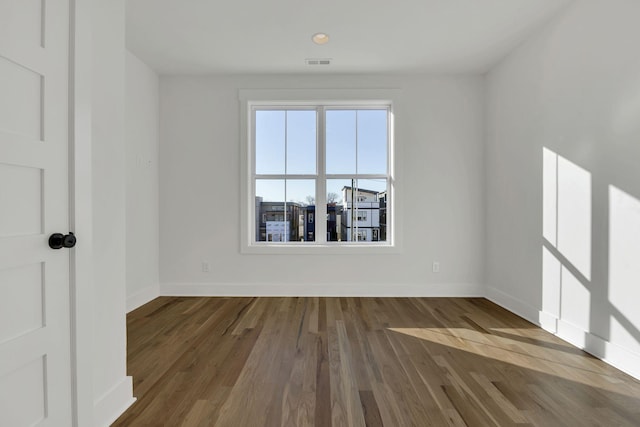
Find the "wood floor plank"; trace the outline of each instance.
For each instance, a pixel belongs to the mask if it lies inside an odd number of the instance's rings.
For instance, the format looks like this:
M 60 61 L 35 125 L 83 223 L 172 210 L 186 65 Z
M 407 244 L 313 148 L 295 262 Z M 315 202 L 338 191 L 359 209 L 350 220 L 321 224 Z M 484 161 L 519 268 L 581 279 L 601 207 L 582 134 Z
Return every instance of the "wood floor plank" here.
M 421 375 L 414 361 L 417 359 L 423 360 L 428 358 L 422 358 L 423 349 L 417 339 L 410 340 L 401 338 L 398 334 L 388 334 L 390 340 L 398 358 L 399 362 L 406 374 L 413 391 L 408 394 L 418 401 L 413 403 L 423 409 L 423 413 L 419 415 L 430 425 L 445 425 L 449 424 L 458 425 L 465 425 L 459 416 L 454 415 L 455 421 L 450 423 L 446 416 L 451 413 L 458 414 L 445 396 L 440 396 L 441 392 L 436 394 L 435 390 L 441 391 L 440 387 L 443 383 L 442 377 L 432 377 L 426 381 Z M 453 411 L 442 411 L 443 408 Z
M 317 381 L 316 370 L 318 355 L 318 346 L 313 344 L 317 337 L 313 334 L 305 334 L 301 341 L 295 356 L 290 376 L 284 388 L 282 411 L 282 426 L 314 426 L 315 422 L 314 420 L 316 409 L 316 399 Z
M 160 297 L 128 314 L 128 373 L 133 376 L 137 402 L 114 423 L 114 427 L 145 426 L 386 426 L 390 427 L 419 426 L 640 426 L 640 382 L 617 370 L 483 298 L 210 298 Z
M 338 355 L 338 359 L 330 358 L 330 362 L 337 362 L 336 372 L 338 372 L 337 377 L 333 378 L 341 390 L 339 395 L 332 397 L 333 402 L 340 400 L 345 409 L 347 425 L 352 426 L 364 426 L 365 422 L 362 405 L 360 401 L 353 354 L 346 330 L 344 321 L 338 320 L 336 323 L 336 339 Z M 329 372 L 335 372 L 331 368 Z
M 378 406 L 374 395 L 372 391 L 368 390 L 360 390 L 359 393 L 360 400 L 362 407 L 364 417 L 365 425 L 368 427 L 382 427 L 383 425 Z

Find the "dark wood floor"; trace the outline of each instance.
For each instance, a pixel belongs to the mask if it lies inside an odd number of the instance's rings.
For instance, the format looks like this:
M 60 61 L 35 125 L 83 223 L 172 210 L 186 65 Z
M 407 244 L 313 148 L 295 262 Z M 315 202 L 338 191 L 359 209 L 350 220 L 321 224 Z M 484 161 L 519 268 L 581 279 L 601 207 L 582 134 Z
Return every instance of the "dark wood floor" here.
M 562 426 L 640 426 L 640 386 L 639 382 L 484 299 L 416 298 L 163 298 L 157 299 L 128 315 L 128 369 L 134 380 L 134 393 L 139 399 L 114 425 L 119 426 L 351 426 L 507 426 L 511 425 Z

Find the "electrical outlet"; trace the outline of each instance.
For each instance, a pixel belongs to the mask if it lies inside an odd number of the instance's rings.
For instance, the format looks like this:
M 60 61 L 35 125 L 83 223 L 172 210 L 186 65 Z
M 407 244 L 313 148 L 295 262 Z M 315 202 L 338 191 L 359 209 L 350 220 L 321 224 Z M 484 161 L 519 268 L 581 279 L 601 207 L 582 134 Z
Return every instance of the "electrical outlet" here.
M 206 261 L 203 261 L 202 264 L 202 272 L 208 273 L 209 271 L 210 273 L 210 263 Z
M 439 273 L 440 271 L 440 263 L 438 261 L 434 261 L 432 265 L 432 272 L 435 273 Z

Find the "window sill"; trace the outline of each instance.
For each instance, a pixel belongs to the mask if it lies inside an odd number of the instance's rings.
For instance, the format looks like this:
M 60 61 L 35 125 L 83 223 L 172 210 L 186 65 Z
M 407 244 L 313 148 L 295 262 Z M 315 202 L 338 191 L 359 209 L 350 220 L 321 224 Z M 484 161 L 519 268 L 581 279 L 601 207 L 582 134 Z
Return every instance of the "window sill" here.
M 262 244 L 244 245 L 241 249 L 241 254 L 257 254 L 280 255 L 339 255 L 352 254 L 356 255 L 371 254 L 385 254 L 400 253 L 401 249 L 398 245 L 386 244 L 365 245 L 361 244 L 310 244 L 286 243 L 284 244 Z

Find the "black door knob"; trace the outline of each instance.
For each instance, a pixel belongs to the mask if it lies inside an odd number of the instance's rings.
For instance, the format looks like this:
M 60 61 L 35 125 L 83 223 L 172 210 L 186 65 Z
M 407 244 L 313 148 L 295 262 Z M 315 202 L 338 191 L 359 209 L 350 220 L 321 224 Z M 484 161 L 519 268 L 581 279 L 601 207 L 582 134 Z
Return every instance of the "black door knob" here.
M 67 248 L 73 248 L 76 244 L 76 238 L 72 232 L 68 232 L 70 233 L 66 235 L 59 233 L 55 233 L 50 236 L 49 241 L 49 246 L 53 249 L 60 249 L 64 247 Z

